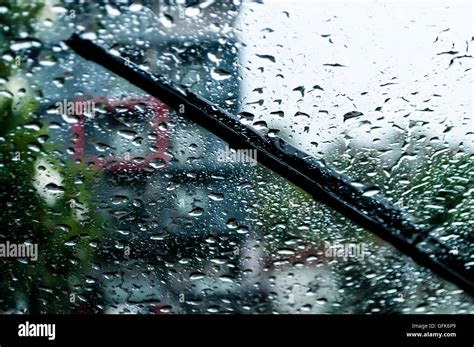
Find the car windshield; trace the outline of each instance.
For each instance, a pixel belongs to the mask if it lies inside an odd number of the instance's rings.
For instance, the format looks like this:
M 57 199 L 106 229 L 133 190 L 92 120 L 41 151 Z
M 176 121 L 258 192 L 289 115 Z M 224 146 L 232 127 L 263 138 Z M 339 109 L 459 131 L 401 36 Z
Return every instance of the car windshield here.
M 459 2 L 447 3 L 286 1 L 159 1 L 106 4 L 63 2 L 0 2 L 0 19 L 5 25 L 0 34 L 0 180 L 0 223 L 0 312 L 18 313 L 474 313 L 474 302 L 468 291 L 473 282 L 474 140 L 472 106 L 472 4 Z M 203 101 L 203 115 L 221 112 L 246 129 L 304 154 L 304 162 L 330 169 L 318 179 L 347 178 L 348 191 L 331 187 L 331 196 L 351 205 L 352 214 L 341 205 L 328 203 L 321 192 L 274 169 L 249 139 L 241 140 L 249 146 L 234 146 L 213 127 L 189 114 L 192 103 L 180 105 L 150 92 L 106 66 L 116 57 L 143 74 L 160 75 L 177 94 Z M 104 49 L 111 58 L 100 65 L 83 57 L 66 43 L 73 34 Z M 435 261 L 466 280 L 458 282 L 424 263 Z M 388 238 L 380 231 L 399 215 L 403 216 Z M 295 171 L 294 157 L 272 153 Z M 359 222 L 375 215 L 372 225 Z M 407 247 L 396 240 L 408 239 Z M 352 203 L 357 196 L 363 203 Z

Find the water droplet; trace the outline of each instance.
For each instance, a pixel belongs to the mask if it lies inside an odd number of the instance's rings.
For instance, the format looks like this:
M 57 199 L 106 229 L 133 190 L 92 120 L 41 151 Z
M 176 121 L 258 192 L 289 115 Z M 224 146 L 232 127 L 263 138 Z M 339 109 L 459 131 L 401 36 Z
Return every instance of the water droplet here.
M 225 80 L 229 79 L 232 75 L 232 73 L 220 68 L 216 68 L 218 69 L 213 69 L 211 72 L 211 76 L 214 80 L 219 81 Z

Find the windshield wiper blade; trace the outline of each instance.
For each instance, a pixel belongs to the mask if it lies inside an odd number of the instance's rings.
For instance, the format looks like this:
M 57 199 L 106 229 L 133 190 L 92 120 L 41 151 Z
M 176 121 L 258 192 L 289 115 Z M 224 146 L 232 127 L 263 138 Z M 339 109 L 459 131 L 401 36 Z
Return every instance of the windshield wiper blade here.
M 429 235 L 428 231 L 417 226 L 416 220 L 383 198 L 364 194 L 369 188 L 356 184 L 347 176 L 339 173 L 327 166 L 323 161 L 303 152 L 279 138 L 263 136 L 243 124 L 234 116 L 203 98 L 193 93 L 185 87 L 169 80 L 163 76 L 146 71 L 128 60 L 112 54 L 102 47 L 87 39 L 81 38 L 79 34 L 74 34 L 65 43 L 82 57 L 102 66 L 153 96 L 184 115 L 228 143 L 231 147 L 253 149 L 257 150 L 257 160 L 261 163 L 309 193 L 317 199 L 391 244 L 418 263 L 457 285 L 470 294 L 474 295 L 473 271 L 466 268 L 462 257 L 453 255 L 445 245 Z

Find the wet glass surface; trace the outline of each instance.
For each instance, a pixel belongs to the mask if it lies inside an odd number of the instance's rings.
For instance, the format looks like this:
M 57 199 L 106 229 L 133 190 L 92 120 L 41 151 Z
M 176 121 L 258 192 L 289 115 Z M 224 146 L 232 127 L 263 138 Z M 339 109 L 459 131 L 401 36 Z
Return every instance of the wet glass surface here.
M 470 7 L 464 4 L 359 4 L 296 2 L 241 3 L 156 1 L 123 5 L 23 4 L 4 2 L 0 6 L 2 20 L 0 74 L 1 223 L 0 242 L 11 250 L 21 244 L 33 253 L 23 257 L 5 251 L 0 259 L 0 311 L 12 313 L 383 313 L 474 313 L 474 302 L 465 292 L 417 264 L 381 239 L 358 226 L 260 164 L 249 149 L 230 149 L 226 142 L 188 120 L 186 116 L 97 65 L 79 57 L 62 42 L 75 31 L 149 71 L 159 73 L 187 87 L 261 133 L 282 138 L 325 161 L 358 181 L 374 187 L 366 194 L 383 196 L 418 219 L 420 225 L 472 269 L 473 191 L 472 46 Z

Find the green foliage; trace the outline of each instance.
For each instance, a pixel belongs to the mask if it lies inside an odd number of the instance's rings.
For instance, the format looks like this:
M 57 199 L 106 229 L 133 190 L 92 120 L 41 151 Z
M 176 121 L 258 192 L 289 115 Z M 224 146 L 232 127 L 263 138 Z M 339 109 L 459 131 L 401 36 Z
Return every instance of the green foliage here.
M 38 138 L 49 134 L 44 126 L 37 131 L 23 126 L 34 121 L 41 124 L 37 114 L 39 103 L 32 91 L 26 90 L 20 97 L 14 89 L 11 95 L 6 90 L 0 97 L 0 184 L 3 188 L 0 192 L 0 242 L 8 241 L 18 243 L 28 241 L 38 244 L 38 261 L 7 259 L 0 260 L 0 310 L 15 309 L 22 301 L 27 305 L 29 313 L 70 313 L 69 298 L 71 293 L 83 292 L 85 288 L 72 288 L 72 282 L 86 283 L 84 279 L 91 271 L 91 263 L 97 260 L 96 251 L 88 244 L 93 240 L 100 240 L 102 228 L 90 192 L 94 191 L 92 181 L 95 175 L 82 164 L 70 162 L 65 163 L 57 155 L 60 144 L 49 142 L 39 143 Z M 0 49 L 2 53 L 8 52 L 10 41 L 15 39 L 20 31 L 25 31 L 34 36 L 32 21 L 42 7 L 41 3 L 15 2 L 3 2 L 0 6 L 7 6 L 9 10 L 7 15 L 0 15 L 0 22 L 8 29 L 3 31 L 0 43 Z M 46 160 L 62 177 L 64 194 L 53 206 L 48 206 L 38 194 L 33 184 L 38 158 Z M 0 65 L 0 77 L 8 81 L 25 78 L 22 68 L 2 61 Z M 76 215 L 79 208 L 90 211 L 83 220 L 79 220 Z M 79 241 L 73 246 L 68 245 L 67 241 L 79 236 Z M 77 176 L 83 177 L 82 184 L 76 184 Z M 70 204 L 72 197 L 79 201 L 76 205 Z M 32 146 L 40 149 L 35 151 Z

